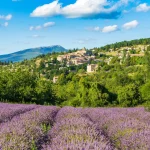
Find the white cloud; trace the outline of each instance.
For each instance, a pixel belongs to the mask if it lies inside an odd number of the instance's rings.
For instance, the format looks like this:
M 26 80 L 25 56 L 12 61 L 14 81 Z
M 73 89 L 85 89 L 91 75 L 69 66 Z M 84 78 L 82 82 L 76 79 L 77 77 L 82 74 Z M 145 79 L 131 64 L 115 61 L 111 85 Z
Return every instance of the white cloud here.
M 108 33 L 113 32 L 118 30 L 118 26 L 117 25 L 113 25 L 111 26 L 107 26 L 102 29 L 103 34 L 104 33 Z
M 61 4 L 58 3 L 58 0 L 55 1 L 51 3 L 47 4 L 46 4 L 42 6 L 37 7 L 31 14 L 31 17 L 47 17 L 59 14 L 60 12 Z
M 38 30 L 42 29 L 41 25 L 36 26 L 35 28 L 33 29 Z
M 89 27 L 85 28 L 86 30 L 93 31 L 101 31 L 101 28 L 98 26 L 94 27 Z
M 43 25 L 34 26 L 30 26 L 29 29 L 30 31 L 35 30 L 39 30 L 43 28 L 46 28 L 54 26 L 56 23 L 54 22 L 46 22 L 48 23 L 44 23 Z
M 68 18 L 76 18 L 89 16 L 93 14 L 97 14 L 102 11 L 103 11 L 104 8 L 103 7 L 107 5 L 106 0 L 95 0 L 97 1 L 93 0 L 77 0 L 76 3 L 72 4 L 69 5 L 63 8 L 62 7 L 62 11 L 61 9 L 63 15 L 64 15 Z
M 59 3 L 59 0 L 56 0 L 51 3 L 47 4 L 38 7 L 29 15 L 32 17 L 50 17 L 58 15 L 62 15 L 68 18 L 96 18 L 114 18 L 118 17 L 119 14 L 120 16 L 120 7 L 124 6 L 122 5 L 127 5 L 130 0 L 120 0 L 119 2 L 111 4 L 108 0 L 75 0 L 77 1 L 73 4 L 70 4 L 64 7 L 63 8 L 61 3 Z
M 108 33 L 116 31 L 119 29 L 117 25 L 114 25 L 110 26 L 106 26 L 103 28 L 98 27 L 100 26 L 85 28 L 90 31 L 94 31 L 99 32 L 99 31 L 104 33 Z
M 133 21 L 126 23 L 123 25 L 123 28 L 127 30 L 134 28 L 136 28 L 138 26 L 139 22 L 137 20 L 133 20 Z
M 6 27 L 10 24 L 7 22 L 5 22 L 4 25 Z
M 94 31 L 101 31 L 101 28 L 97 26 L 98 27 L 94 27 L 93 30 Z
M 147 3 L 142 3 L 144 4 L 141 4 L 136 7 L 136 11 L 139 12 L 146 12 L 150 10 L 150 6 L 147 5 Z
M 45 38 L 45 36 L 37 35 L 39 34 L 35 34 L 29 37 L 34 38 Z
M 38 35 L 34 35 L 31 37 L 36 38 L 41 37 Z
M 12 19 L 12 15 L 10 14 L 6 16 L 5 15 L 5 20 L 11 20 Z
M 7 16 L 3 15 L 0 15 L 0 19 L 9 20 L 13 19 L 12 18 L 12 15 L 10 14 L 6 15 Z
M 6 23 L 0 24 L 1 27 L 6 27 L 10 24 L 8 22 L 4 22 Z
M 45 28 L 50 27 L 55 25 L 55 22 L 46 22 L 48 23 L 44 23 L 43 26 Z
M 30 26 L 29 30 L 31 31 L 35 28 L 33 26 Z

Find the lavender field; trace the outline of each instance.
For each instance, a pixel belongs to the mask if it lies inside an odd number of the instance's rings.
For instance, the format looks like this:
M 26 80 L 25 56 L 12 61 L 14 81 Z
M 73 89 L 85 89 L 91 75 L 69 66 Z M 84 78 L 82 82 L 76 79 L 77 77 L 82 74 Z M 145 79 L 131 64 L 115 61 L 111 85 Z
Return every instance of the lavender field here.
M 0 103 L 0 150 L 150 150 L 150 113 L 145 111 L 143 107 L 137 108 L 81 108 L 65 107 L 61 108 L 53 106 L 21 105 L 23 104 L 10 104 Z

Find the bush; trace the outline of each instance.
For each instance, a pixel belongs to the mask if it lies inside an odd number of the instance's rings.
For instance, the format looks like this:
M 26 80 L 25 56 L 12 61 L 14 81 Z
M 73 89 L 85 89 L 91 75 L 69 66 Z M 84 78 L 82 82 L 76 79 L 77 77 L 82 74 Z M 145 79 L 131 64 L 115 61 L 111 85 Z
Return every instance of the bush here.
M 147 102 L 145 105 L 145 111 L 146 111 L 150 112 L 150 102 Z

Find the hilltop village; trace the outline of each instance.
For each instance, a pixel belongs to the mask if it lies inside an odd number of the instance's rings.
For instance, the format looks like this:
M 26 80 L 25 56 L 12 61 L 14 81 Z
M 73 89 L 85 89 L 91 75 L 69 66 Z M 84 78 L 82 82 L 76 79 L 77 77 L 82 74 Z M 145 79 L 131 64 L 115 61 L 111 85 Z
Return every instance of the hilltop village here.
M 87 54 L 87 52 L 85 48 L 81 49 L 83 50 L 79 50 L 77 51 L 72 53 L 68 53 L 63 55 L 59 55 L 57 58 L 58 61 L 62 63 L 65 62 L 66 62 L 66 66 L 69 67 L 73 65 L 77 65 L 76 66 L 85 64 L 86 63 L 88 64 L 87 67 L 87 72 L 94 72 L 98 66 L 99 65 L 89 64 L 93 59 L 94 61 L 96 57 L 97 56 L 91 55 L 91 56 Z
M 113 49 L 109 49 L 109 51 L 107 52 L 99 52 L 98 55 L 94 55 L 95 49 L 88 51 L 84 48 L 75 52 L 69 53 L 63 54 L 65 55 L 60 55 L 57 57 L 57 61 L 58 61 L 61 63 L 66 62 L 66 67 L 69 67 L 74 65 L 78 66 L 80 65 L 87 64 L 86 67 L 86 73 L 93 73 L 97 71 L 98 70 L 99 62 L 103 62 L 109 65 L 110 65 L 113 59 L 115 58 L 121 64 L 119 65 L 123 64 L 124 59 L 128 59 L 130 57 L 143 57 L 145 52 L 149 47 L 149 45 L 137 45 L 139 46 L 129 47 L 123 47 L 114 51 Z M 58 78 L 58 77 L 54 77 L 53 80 L 53 81 L 55 84 Z M 93 64 L 90 62 L 94 62 Z M 58 68 L 61 69 L 63 68 Z
M 98 51 L 95 47 L 95 49 L 88 50 L 84 48 L 80 50 L 76 50 L 72 51 L 53 54 L 49 54 L 45 56 L 40 56 L 30 61 L 24 60 L 23 62 L 19 63 L 13 63 L 9 65 L 6 62 L 6 65 L 2 64 L 1 68 L 5 69 L 9 69 L 11 72 L 16 71 L 19 69 L 24 70 L 28 69 L 32 72 L 39 72 L 39 76 L 48 79 L 52 79 L 53 83 L 56 83 L 59 77 L 59 73 L 57 72 L 62 72 L 67 70 L 70 72 L 78 72 L 86 74 L 94 73 L 99 69 L 101 65 L 100 64 L 104 63 L 108 65 L 110 65 L 116 61 L 121 65 L 129 58 L 133 58 L 137 57 L 139 58 L 143 57 L 146 50 L 150 48 L 150 45 L 135 45 L 137 46 L 127 47 L 123 47 L 115 49 L 115 50 L 110 48 L 107 52 L 102 51 Z M 54 74 L 50 71 L 55 69 Z

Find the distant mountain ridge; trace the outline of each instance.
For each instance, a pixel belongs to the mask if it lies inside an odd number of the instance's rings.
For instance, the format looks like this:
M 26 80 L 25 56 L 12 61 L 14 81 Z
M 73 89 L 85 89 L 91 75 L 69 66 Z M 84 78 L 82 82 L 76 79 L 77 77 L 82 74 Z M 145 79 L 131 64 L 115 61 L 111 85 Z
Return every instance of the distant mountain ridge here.
M 51 53 L 54 52 L 61 52 L 68 51 L 65 48 L 59 45 L 53 45 L 55 46 L 50 46 L 40 47 L 27 49 L 16 52 L 10 54 L 0 55 L 0 61 L 4 61 L 9 62 L 7 61 L 19 62 L 24 60 L 25 59 L 31 59 L 40 55 L 45 54 Z

